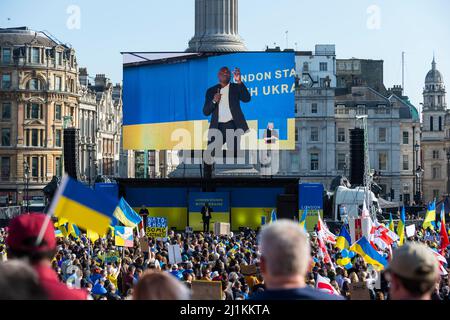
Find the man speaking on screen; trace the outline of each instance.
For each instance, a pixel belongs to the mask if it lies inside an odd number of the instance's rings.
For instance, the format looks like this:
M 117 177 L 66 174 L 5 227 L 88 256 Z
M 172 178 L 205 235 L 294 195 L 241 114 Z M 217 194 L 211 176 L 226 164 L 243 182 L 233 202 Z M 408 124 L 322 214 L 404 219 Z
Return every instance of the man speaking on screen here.
M 237 152 L 240 142 L 240 136 L 249 130 L 249 128 L 240 105 L 240 101 L 246 103 L 251 100 L 251 95 L 243 82 L 242 82 L 240 69 L 236 67 L 233 73 L 235 83 L 231 83 L 231 73 L 228 67 L 222 67 L 218 73 L 218 81 L 220 82 L 207 90 L 203 110 L 205 116 L 212 115 L 208 135 L 210 140 L 208 145 L 216 141 L 218 137 L 222 136 L 222 144 L 215 143 L 216 146 L 227 143 L 227 148 L 230 149 L 230 143 L 233 142 L 234 156 L 237 157 Z

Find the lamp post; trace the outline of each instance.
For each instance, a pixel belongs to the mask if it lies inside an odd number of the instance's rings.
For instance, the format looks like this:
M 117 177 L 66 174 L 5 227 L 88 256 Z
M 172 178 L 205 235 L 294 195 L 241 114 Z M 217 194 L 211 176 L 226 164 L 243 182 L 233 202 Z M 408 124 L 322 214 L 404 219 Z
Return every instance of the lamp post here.
M 420 205 L 422 201 L 422 196 L 421 183 L 422 175 L 424 171 L 420 165 L 419 165 L 416 170 L 416 173 L 415 173 L 417 180 L 417 201 Z
M 418 167 L 420 167 L 418 155 L 418 150 L 419 152 L 420 145 L 416 142 L 414 145 L 413 164 L 413 170 L 416 171 Z M 419 198 L 417 195 L 419 191 L 418 190 L 418 185 L 417 181 L 418 181 L 417 177 L 416 172 L 413 172 L 414 176 L 413 181 L 413 192 L 414 202 L 418 202 Z M 417 163 L 417 167 L 416 168 L 416 163 Z
M 30 169 L 28 164 L 25 160 L 23 164 L 24 168 L 24 172 L 25 186 L 26 207 L 26 212 L 29 213 L 29 177 Z

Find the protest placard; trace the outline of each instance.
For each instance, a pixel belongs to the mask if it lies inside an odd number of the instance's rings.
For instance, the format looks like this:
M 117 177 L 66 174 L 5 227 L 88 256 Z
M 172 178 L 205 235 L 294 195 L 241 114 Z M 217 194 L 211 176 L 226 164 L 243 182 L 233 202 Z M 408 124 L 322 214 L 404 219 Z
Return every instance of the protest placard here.
M 134 243 L 133 232 L 133 228 L 129 227 L 119 226 L 115 226 L 115 231 L 114 229 L 115 237 L 115 245 L 118 246 L 129 247 L 133 247 Z
M 183 262 L 181 255 L 181 250 L 179 245 L 177 244 L 173 245 L 168 245 L 169 263 L 170 264 L 177 264 Z
M 214 225 L 214 234 L 217 235 L 230 235 L 230 225 L 229 223 L 217 222 Z
M 168 228 L 167 219 L 163 217 L 148 217 L 148 225 L 146 228 L 146 235 L 147 237 L 158 238 L 166 238 L 167 236 Z
M 257 269 L 256 265 L 252 264 L 253 265 L 247 265 L 241 264 L 240 267 L 241 274 L 243 274 L 245 276 L 256 275 L 257 271 Z
M 139 244 L 142 252 L 148 253 L 150 250 L 149 251 L 148 238 L 146 237 L 142 237 L 140 238 L 139 239 Z
M 365 282 L 356 282 L 358 283 L 353 283 L 349 284 L 350 292 L 350 299 L 353 300 L 370 300 L 370 295 L 369 290 Z
M 222 285 L 220 281 L 212 281 L 194 280 L 191 285 L 192 293 L 192 300 L 222 300 Z
M 414 237 L 416 232 L 416 228 L 414 224 L 406 226 L 405 231 L 406 229 L 406 234 L 407 238 Z

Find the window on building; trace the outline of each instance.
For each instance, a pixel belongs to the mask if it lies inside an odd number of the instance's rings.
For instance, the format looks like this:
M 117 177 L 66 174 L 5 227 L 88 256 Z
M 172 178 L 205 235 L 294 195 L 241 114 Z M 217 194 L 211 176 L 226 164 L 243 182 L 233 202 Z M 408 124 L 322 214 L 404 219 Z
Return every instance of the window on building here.
M 6 121 L 11 119 L 11 103 L 9 102 L 7 102 L 2 104 L 1 112 L 1 116 L 0 120 Z
M 433 131 L 434 127 L 433 129 L 433 125 L 434 119 L 433 121 L 433 116 L 430 116 L 429 121 L 430 131 Z
M 62 78 L 59 76 L 55 76 L 55 91 L 62 91 Z
M 41 105 L 37 103 L 31 103 L 27 104 L 27 109 L 26 118 L 29 119 L 41 119 L 42 117 L 42 105 Z
M 38 169 L 39 171 L 38 163 L 38 157 L 32 157 L 31 160 L 31 176 L 34 177 L 38 177 Z
M 407 155 L 403 155 L 403 170 L 409 170 L 409 156 Z
M 301 71 L 305 72 L 308 72 L 309 70 L 309 66 L 308 62 L 304 62 L 303 65 L 303 70 Z
M 318 127 L 311 127 L 311 129 L 310 133 L 311 133 L 310 137 L 310 141 L 316 142 L 319 141 L 319 131 Z
M 62 133 L 63 132 L 59 129 L 56 129 L 55 132 L 55 146 L 57 147 L 61 147 Z
M 38 129 L 32 129 L 31 132 L 31 146 L 39 146 L 39 142 Z
M 31 51 L 31 63 L 40 63 L 40 48 L 32 48 Z
M 55 160 L 55 174 L 57 177 L 61 177 L 62 175 L 62 164 L 61 159 L 60 157 L 56 157 Z
M 11 129 L 9 128 L 2 128 L 1 131 L 1 146 L 10 146 L 11 144 Z
M 356 113 L 359 115 L 363 115 L 367 114 L 366 107 L 366 105 L 364 104 L 358 104 L 356 107 Z
M 345 142 L 346 140 L 346 135 L 345 128 L 338 128 L 337 137 L 337 141 L 340 142 Z
M 319 79 L 320 87 L 326 87 L 326 78 L 321 78 Z
M 443 117 L 439 116 L 438 121 L 438 130 L 441 131 L 442 131 L 442 118 Z
M 6 181 L 8 181 L 10 178 L 10 164 L 11 162 L 10 157 L 1 157 L 0 160 L 1 172 L 0 174 L 1 180 Z
M 345 170 L 346 168 L 346 154 L 344 153 L 338 153 L 337 156 L 337 169 L 340 170 Z
M 299 140 L 299 134 L 300 128 L 296 127 L 295 130 L 295 142 L 298 142 Z
M 318 106 L 317 103 L 312 103 L 311 106 L 311 113 L 313 114 L 317 114 L 318 110 Z
M 386 142 L 386 130 L 387 132 L 386 128 L 379 128 L 378 131 L 378 141 L 381 142 Z
M 1 84 L 1 88 L 4 89 L 10 89 L 11 87 L 11 74 L 9 73 L 5 73 L 3 74 L 2 75 Z
M 327 69 L 328 63 L 326 62 L 320 62 L 319 67 L 321 72 L 322 71 L 328 71 Z
M 319 154 L 317 153 L 311 153 L 310 156 L 310 169 L 311 171 L 315 171 L 319 170 Z
M 378 169 L 381 170 L 387 170 L 387 153 L 385 152 L 380 152 L 378 155 Z
M 441 170 L 440 166 L 435 166 L 433 167 L 432 168 L 432 178 L 435 179 L 441 179 Z
M 10 63 L 12 60 L 11 49 L 9 48 L 2 48 L 2 62 L 5 63 Z
M 62 66 L 63 62 L 63 53 L 61 52 L 57 52 L 57 64 L 60 66 Z
M 26 87 L 27 87 L 28 90 L 40 90 L 42 89 L 41 82 L 40 80 L 36 78 L 33 78 L 29 80 Z
M 62 108 L 61 104 L 55 104 L 55 120 L 61 120 L 62 118 Z
M 403 144 L 409 144 L 409 132 L 407 131 L 403 131 Z
M 440 154 L 439 150 L 433 150 L 432 153 L 432 158 L 435 159 L 439 159 L 440 155 Z

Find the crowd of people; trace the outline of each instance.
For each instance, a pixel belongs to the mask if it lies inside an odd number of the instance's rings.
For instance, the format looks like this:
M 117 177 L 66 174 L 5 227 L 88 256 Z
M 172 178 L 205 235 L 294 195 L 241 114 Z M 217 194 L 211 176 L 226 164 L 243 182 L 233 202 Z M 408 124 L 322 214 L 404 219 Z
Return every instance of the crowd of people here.
M 220 281 L 222 289 L 222 300 L 319 299 L 352 299 L 352 284 L 364 283 L 370 299 L 376 300 L 395 299 L 427 299 L 450 300 L 449 280 L 448 275 L 443 274 L 436 259 L 427 247 L 437 247 L 438 237 L 435 232 L 419 230 L 406 244 L 396 249 L 387 269 L 379 273 L 359 255 L 353 257 L 351 267 L 344 267 L 337 264 L 340 252 L 331 245 L 327 245 L 332 261 L 326 264 L 320 254 L 319 246 L 315 232 L 307 234 L 297 223 L 287 220 L 281 220 L 268 224 L 258 231 L 248 230 L 221 237 L 210 232 L 190 233 L 169 231 L 166 239 L 146 238 L 149 250 L 143 250 L 142 241 L 136 236 L 133 247 L 116 247 L 113 236 L 109 235 L 93 242 L 83 233 L 78 236 L 56 237 L 52 224 L 48 225 L 42 240 L 38 245 L 36 241 L 46 216 L 39 214 L 20 215 L 10 222 L 10 227 L 0 230 L 0 299 L 79 299 L 112 300 L 134 299 L 139 300 L 187 300 L 192 296 L 191 286 L 194 280 Z M 168 244 L 178 244 L 181 249 L 182 263 L 170 264 Z M 320 290 L 317 282 L 319 277 L 327 279 L 333 288 L 334 294 Z M 449 253 L 447 249 L 444 255 L 449 262 Z

